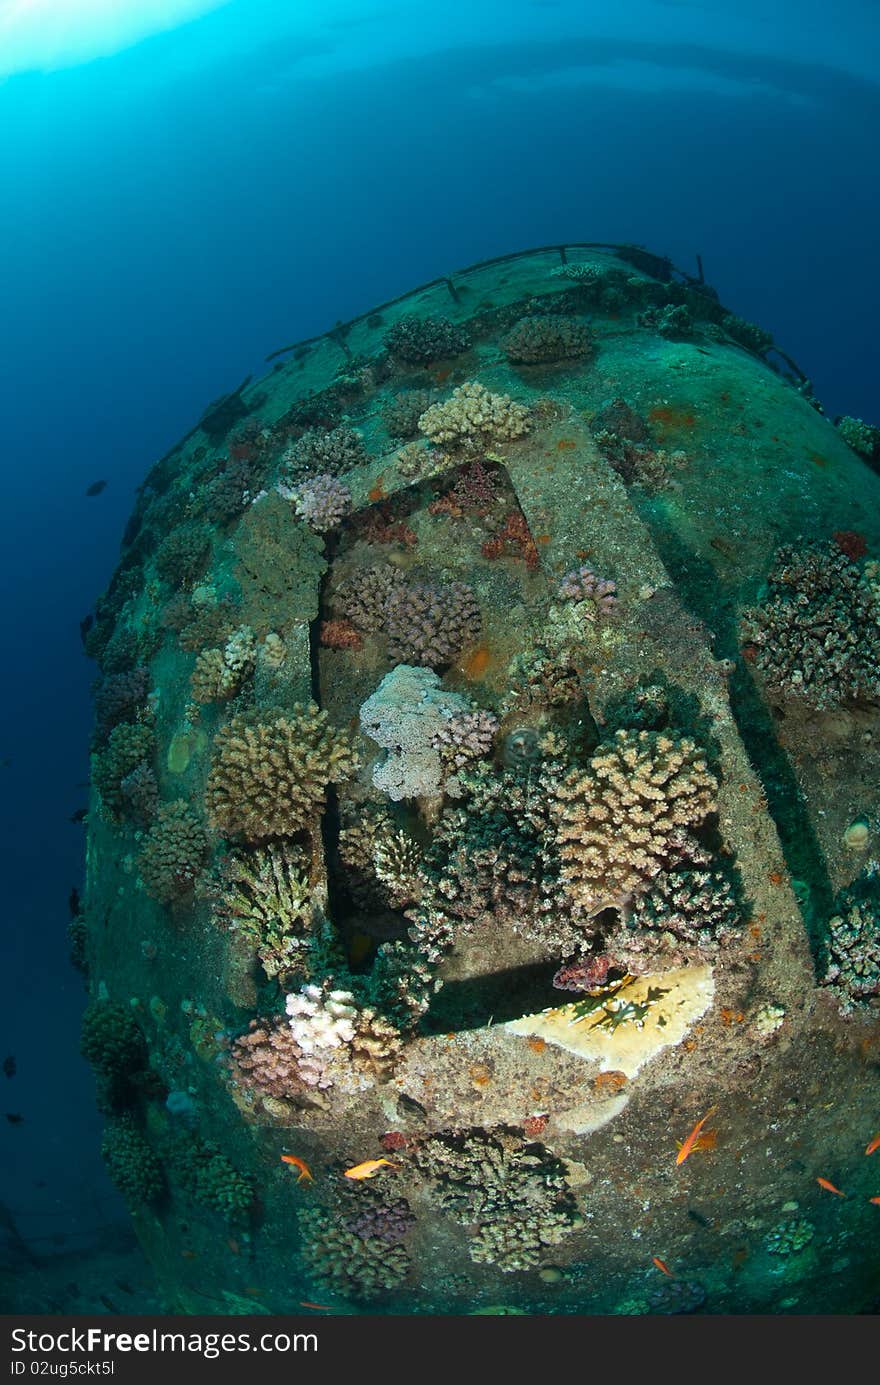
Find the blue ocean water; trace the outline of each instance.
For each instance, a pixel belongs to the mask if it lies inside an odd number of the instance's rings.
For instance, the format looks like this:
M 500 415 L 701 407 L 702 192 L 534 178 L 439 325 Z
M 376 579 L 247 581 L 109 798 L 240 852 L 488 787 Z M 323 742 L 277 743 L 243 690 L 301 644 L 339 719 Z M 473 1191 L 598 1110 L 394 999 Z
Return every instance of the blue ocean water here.
M 5 934 L 0 1046 L 17 1060 L 14 1077 L 0 1077 L 5 1118 L 0 1123 L 0 1172 L 14 1221 L 40 1251 L 88 1244 L 98 1228 L 128 1219 L 101 1166 L 92 1076 L 77 1054 L 83 984 L 66 959 L 67 896 L 82 879 L 82 828 L 69 820 L 86 803 L 92 667 L 82 655 L 78 626 L 111 574 L 135 490 L 152 462 L 193 425 L 207 402 L 261 370 L 265 354 L 449 270 L 505 251 L 566 240 L 638 241 L 694 270 L 698 253 L 725 305 L 766 327 L 808 373 L 827 411 L 877 419 L 875 326 L 880 308 L 876 258 L 880 215 L 875 146 L 880 120 L 880 22 L 872 0 L 842 0 L 832 12 L 820 0 L 635 1 L 618 16 L 603 2 L 448 1 L 443 6 L 271 0 L 0 3 L 0 291 L 5 351 L 0 383 L 5 502 L 1 509 L 5 667 L 0 762 L 6 819 L 2 833 Z

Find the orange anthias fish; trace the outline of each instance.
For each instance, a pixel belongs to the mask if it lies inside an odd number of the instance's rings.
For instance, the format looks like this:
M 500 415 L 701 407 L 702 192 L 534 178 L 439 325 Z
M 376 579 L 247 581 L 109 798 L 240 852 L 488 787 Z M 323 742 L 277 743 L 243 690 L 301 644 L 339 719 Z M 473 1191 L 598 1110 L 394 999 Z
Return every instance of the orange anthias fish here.
M 828 1180 L 819 1176 L 816 1180 L 819 1186 L 837 1196 L 843 1198 L 847 1196 Z
M 682 1164 L 696 1147 L 703 1127 L 718 1108 L 714 1105 L 706 1115 L 696 1124 L 679 1149 L 676 1161 L 676 1165 Z
M 653 1263 L 662 1273 L 671 1278 L 675 1277 L 664 1261 L 658 1257 L 655 1256 L 651 1258 Z
M 304 1180 L 313 1181 L 313 1176 L 309 1167 L 302 1159 L 297 1156 L 285 1154 L 281 1156 L 281 1162 L 291 1165 L 300 1171 L 297 1180 L 297 1184 Z
M 701 1133 L 696 1140 L 693 1145 L 690 1152 L 708 1151 L 716 1149 L 717 1139 L 717 1131 L 713 1129 Z M 677 1141 L 676 1143 L 679 1150 L 683 1147 L 681 1143 Z
M 880 1196 L 870 1197 L 869 1202 L 875 1205 L 880 1205 Z
M 870 1155 L 880 1149 L 880 1133 L 877 1133 L 869 1143 L 865 1151 L 865 1155 Z
M 385 1158 L 378 1158 L 365 1161 L 351 1168 L 344 1171 L 344 1176 L 356 1181 L 374 1177 L 384 1165 L 395 1169 L 401 1167 Z

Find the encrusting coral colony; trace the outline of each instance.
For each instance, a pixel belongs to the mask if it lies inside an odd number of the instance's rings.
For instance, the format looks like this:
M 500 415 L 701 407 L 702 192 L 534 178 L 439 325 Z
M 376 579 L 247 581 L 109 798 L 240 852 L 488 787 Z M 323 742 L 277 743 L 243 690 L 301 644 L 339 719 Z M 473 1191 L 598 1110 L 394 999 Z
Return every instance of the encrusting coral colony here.
M 217 402 L 146 478 L 124 536 L 121 560 L 84 639 L 98 666 L 86 899 L 70 940 L 91 991 L 81 1037 L 107 1121 L 103 1152 L 172 1308 L 186 1312 L 290 1312 L 315 1301 L 341 1312 L 690 1312 L 852 1310 L 877 1300 L 880 1184 L 863 1152 L 880 1112 L 880 450 L 870 424 L 828 421 L 798 370 L 763 331 L 727 312 L 707 285 L 639 247 L 567 248 L 481 265 L 278 356 L 270 374 Z M 701 1137 L 683 1141 L 710 1109 Z

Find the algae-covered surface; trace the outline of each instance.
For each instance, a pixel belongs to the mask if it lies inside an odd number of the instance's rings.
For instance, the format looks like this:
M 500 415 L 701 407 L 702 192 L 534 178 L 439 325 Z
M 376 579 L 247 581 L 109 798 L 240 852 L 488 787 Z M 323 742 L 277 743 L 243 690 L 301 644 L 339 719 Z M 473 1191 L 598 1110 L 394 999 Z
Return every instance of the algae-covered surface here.
M 728 314 L 711 291 L 649 255 L 574 250 L 527 255 L 457 275 L 280 357 L 265 378 L 217 403 L 146 479 L 88 641 L 99 666 L 85 904 L 72 938 L 91 993 L 82 1034 L 107 1120 L 104 1153 L 167 1303 L 176 1312 L 289 1312 L 314 1301 L 341 1313 L 642 1313 L 868 1311 L 880 1293 L 880 1156 L 865 1153 L 880 1125 L 880 893 L 877 790 L 880 747 L 880 477 L 817 407 L 800 375 L 757 328 Z

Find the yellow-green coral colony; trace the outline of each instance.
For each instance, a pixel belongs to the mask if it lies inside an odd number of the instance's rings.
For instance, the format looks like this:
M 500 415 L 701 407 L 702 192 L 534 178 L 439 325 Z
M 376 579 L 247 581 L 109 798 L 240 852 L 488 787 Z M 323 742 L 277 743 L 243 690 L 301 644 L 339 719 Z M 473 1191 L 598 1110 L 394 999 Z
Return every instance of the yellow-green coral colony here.
M 458 1313 L 774 1311 L 794 1297 L 801 1312 L 869 1307 L 877 1291 L 866 1249 L 879 1224 L 862 1148 L 880 1110 L 880 868 L 873 855 L 880 776 L 880 490 L 870 425 L 845 418 L 835 430 L 767 333 L 727 311 L 704 286 L 639 248 L 567 248 L 475 267 L 288 352 L 226 412 L 220 402 L 149 475 L 87 641 L 98 670 L 85 908 L 70 939 L 91 991 L 81 1038 L 108 1122 L 102 1151 L 172 1305 L 185 1312 L 256 1293 L 263 1310 L 288 1313 L 309 1299 L 345 1310 Z M 846 1227 L 816 1184 L 823 1175 L 848 1189 Z M 679 1165 L 676 1150 L 710 1108 L 713 1122 Z M 677 1269 L 672 1287 L 659 1282 L 654 1253 Z

